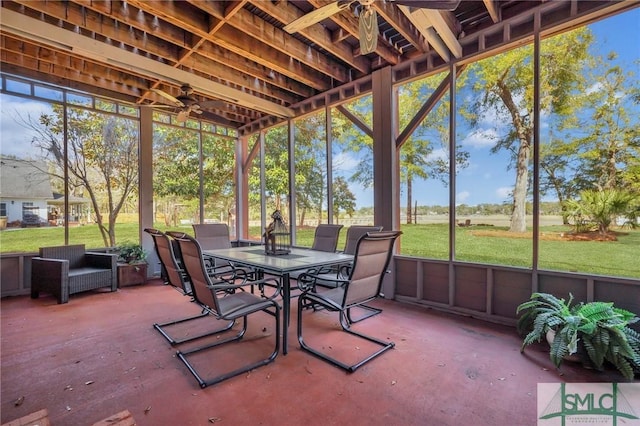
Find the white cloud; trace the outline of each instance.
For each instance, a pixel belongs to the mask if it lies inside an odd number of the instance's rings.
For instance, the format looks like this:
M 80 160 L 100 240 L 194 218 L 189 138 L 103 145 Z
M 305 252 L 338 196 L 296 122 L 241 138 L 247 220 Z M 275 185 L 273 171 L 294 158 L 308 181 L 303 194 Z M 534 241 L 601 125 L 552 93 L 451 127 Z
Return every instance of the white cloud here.
M 352 172 L 357 166 L 359 162 L 350 152 L 343 151 L 332 157 L 333 161 L 333 172 Z
M 511 198 L 511 196 L 513 189 L 512 187 L 500 187 L 496 189 L 495 193 L 498 198 L 505 200 Z
M 456 194 L 456 205 L 464 203 L 471 195 L 472 194 L 468 191 L 462 191 Z
M 475 148 L 485 148 L 494 146 L 498 138 L 497 132 L 493 129 L 478 129 L 467 135 L 462 141 L 462 146 L 469 146 Z
M 440 159 L 447 160 L 448 158 L 448 149 L 443 148 L 439 148 L 432 151 L 427 157 L 427 161 L 431 161 Z
M 586 94 L 592 94 L 596 92 L 601 91 L 603 88 L 603 84 L 600 82 L 596 82 L 596 83 L 587 88 L 585 91 Z
M 38 151 L 30 144 L 35 135 L 34 132 L 20 123 L 21 119 L 25 121 L 29 115 L 35 119 L 43 112 L 51 112 L 50 106 L 43 103 L 13 98 L 12 96 L 0 95 L 0 108 L 2 112 L 0 115 L 0 132 L 1 136 L 0 145 L 0 153 L 3 155 L 14 155 L 20 157 L 34 156 Z

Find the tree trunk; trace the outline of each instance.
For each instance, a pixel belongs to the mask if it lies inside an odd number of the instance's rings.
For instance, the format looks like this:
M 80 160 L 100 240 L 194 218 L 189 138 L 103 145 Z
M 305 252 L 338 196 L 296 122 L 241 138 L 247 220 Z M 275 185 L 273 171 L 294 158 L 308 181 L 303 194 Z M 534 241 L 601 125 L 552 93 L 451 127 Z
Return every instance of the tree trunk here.
M 525 141 L 521 141 L 518 151 L 517 166 L 516 180 L 513 193 L 513 206 L 509 231 L 512 232 L 526 232 L 526 200 L 528 181 L 528 165 L 530 153 L 529 144 Z
M 517 152 L 516 167 L 516 179 L 513 192 L 513 201 L 511 218 L 509 232 L 526 232 L 526 199 L 528 184 L 528 167 L 530 156 L 530 152 L 532 131 L 531 126 L 526 123 L 525 117 L 531 115 L 531 112 L 526 111 L 521 115 L 510 90 L 502 80 L 497 81 L 498 93 L 509 112 L 518 137 L 519 145 Z
M 304 226 L 305 217 L 306 213 L 306 209 L 304 208 L 303 208 L 300 215 L 300 219 L 299 226 L 302 227 Z

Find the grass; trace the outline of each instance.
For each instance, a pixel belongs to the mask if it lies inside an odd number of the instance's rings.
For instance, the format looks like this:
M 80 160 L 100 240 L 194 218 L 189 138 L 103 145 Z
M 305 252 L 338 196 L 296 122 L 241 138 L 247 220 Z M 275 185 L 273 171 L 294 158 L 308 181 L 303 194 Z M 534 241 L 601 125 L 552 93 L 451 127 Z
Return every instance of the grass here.
M 541 239 L 539 245 L 539 268 L 547 270 L 569 271 L 601 275 L 640 278 L 640 263 L 637 258 L 640 245 L 640 230 L 630 230 L 618 235 L 618 241 L 569 241 Z M 532 264 L 532 238 L 505 236 L 504 227 L 474 226 L 467 228 L 456 228 L 455 238 L 456 260 L 530 268 Z M 419 224 L 415 225 L 402 225 L 403 234 L 400 241 L 400 254 L 435 259 L 448 259 L 449 240 L 447 224 Z M 60 245 L 64 243 L 64 229 L 55 227 L 11 229 L 0 232 L 0 252 L 37 252 L 40 246 Z M 89 248 L 101 248 L 105 245 L 96 226 L 82 226 L 69 229 L 70 243 L 84 243 Z M 117 224 L 118 242 L 138 240 L 138 225 L 134 223 Z M 297 229 L 297 245 L 308 247 L 313 243 L 314 228 Z M 569 231 L 569 227 L 550 226 L 541 228 L 542 233 L 555 235 Z M 343 247 L 346 234 L 344 228 L 340 235 L 339 248 Z M 190 226 L 177 227 L 186 233 L 193 233 Z M 259 235 L 259 229 L 251 228 L 250 235 Z M 166 228 L 158 224 L 158 229 Z

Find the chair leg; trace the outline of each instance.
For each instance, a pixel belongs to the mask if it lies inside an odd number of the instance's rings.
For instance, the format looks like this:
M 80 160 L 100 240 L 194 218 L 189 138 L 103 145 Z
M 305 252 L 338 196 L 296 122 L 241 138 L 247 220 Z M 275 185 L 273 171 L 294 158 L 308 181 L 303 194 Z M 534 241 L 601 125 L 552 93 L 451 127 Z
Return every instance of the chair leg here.
M 395 346 L 394 342 L 389 342 L 370 336 L 355 331 L 350 328 L 350 324 L 346 313 L 339 311 L 341 327 L 345 332 L 381 346 L 381 348 L 357 363 L 349 365 L 307 345 L 303 338 L 303 325 L 302 316 L 306 298 L 303 294 L 298 301 L 298 319 L 297 330 L 298 340 L 302 349 L 317 357 L 325 360 L 336 366 L 345 370 L 349 373 L 356 371 L 361 366 Z M 328 306 L 323 306 L 327 309 L 336 312 L 336 310 Z M 313 301 L 309 300 L 306 304 L 313 304 Z
M 189 355 L 209 349 L 217 347 L 227 343 L 241 340 L 246 332 L 247 326 L 247 316 L 243 316 L 243 327 L 236 335 L 204 346 L 183 351 L 179 351 L 175 354 L 185 365 L 198 382 L 199 386 L 202 388 L 215 384 L 272 362 L 276 357 L 280 348 L 280 308 L 278 304 L 274 302 L 275 311 L 273 312 L 266 309 L 262 311 L 274 316 L 275 320 L 275 343 L 274 350 L 265 358 L 250 364 L 216 376 L 212 378 L 205 378 L 200 375 L 192 364 L 188 359 Z
M 202 313 L 194 316 L 159 324 L 154 322 L 153 326 L 163 337 L 169 341 L 172 346 L 206 337 L 224 332 L 232 328 L 236 321 L 230 321 L 224 328 L 181 339 L 175 339 L 169 335 L 168 331 L 163 328 L 183 323 L 208 316 L 209 314 L 206 309 L 203 309 Z
M 366 305 L 361 305 L 357 307 L 368 311 L 366 314 L 354 320 L 351 314 L 353 308 L 348 308 L 346 311 L 347 319 L 349 324 L 353 324 L 381 313 L 382 309 L 377 308 Z

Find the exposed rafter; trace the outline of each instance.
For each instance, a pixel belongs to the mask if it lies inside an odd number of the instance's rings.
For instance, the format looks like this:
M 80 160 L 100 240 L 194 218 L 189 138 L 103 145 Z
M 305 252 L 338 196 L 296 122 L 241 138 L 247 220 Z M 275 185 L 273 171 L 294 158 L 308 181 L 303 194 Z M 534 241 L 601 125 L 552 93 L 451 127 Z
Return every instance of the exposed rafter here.
M 570 0 L 564 1 L 464 0 L 452 11 L 430 10 L 426 1 L 415 2 L 411 7 L 399 6 L 395 0 L 347 0 L 349 7 L 332 8 L 340 13 L 327 15 L 295 33 L 284 31 L 286 25 L 336 0 L 265 1 L 260 0 L 212 1 L 191 0 L 171 1 L 3 0 L 0 4 L 1 71 L 122 101 L 146 105 L 168 102 L 149 89 L 157 89 L 179 97 L 181 83 L 191 83 L 196 100 L 209 108 L 199 117 L 236 129 L 243 134 L 274 125 L 294 115 L 305 114 L 325 106 L 336 106 L 348 98 L 371 90 L 370 74 L 375 70 L 391 66 L 394 83 L 444 69 L 450 61 L 460 62 L 530 41 L 535 24 L 543 36 L 565 30 L 578 23 L 590 22 L 608 14 L 640 6 L 638 0 Z M 368 7 L 376 11 L 379 34 L 375 51 L 362 55 L 359 42 L 359 14 Z

